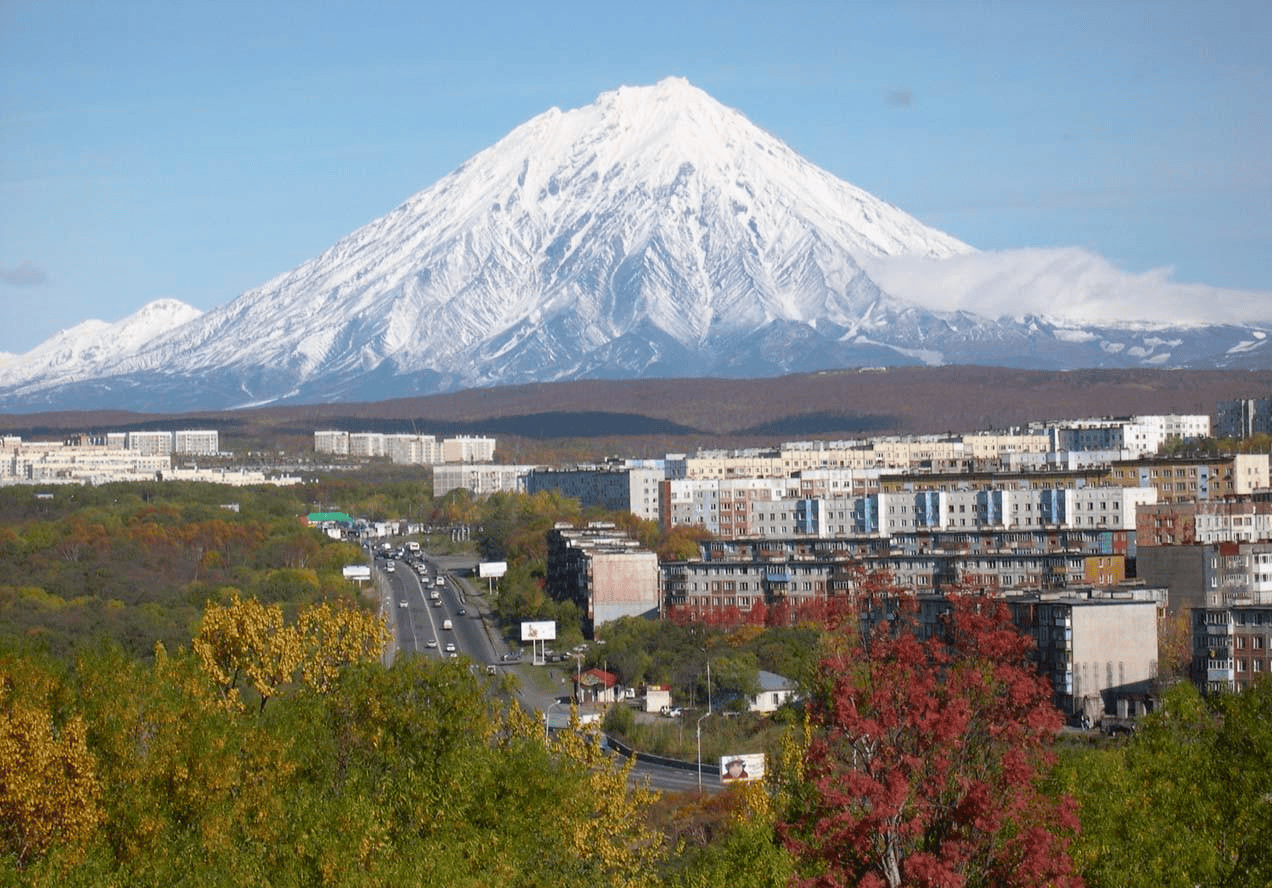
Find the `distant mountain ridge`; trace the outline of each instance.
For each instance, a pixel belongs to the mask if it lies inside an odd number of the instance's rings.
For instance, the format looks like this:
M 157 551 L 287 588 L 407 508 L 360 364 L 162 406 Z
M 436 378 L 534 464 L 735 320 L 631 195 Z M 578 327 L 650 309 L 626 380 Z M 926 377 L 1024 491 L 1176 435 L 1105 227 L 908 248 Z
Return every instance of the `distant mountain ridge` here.
M 288 403 L 362 401 L 479 387 L 583 378 L 716 377 L 750 378 L 858 366 L 973 364 L 1063 369 L 1079 367 L 1268 367 L 1267 324 L 1089 324 L 1064 318 L 1075 283 L 1058 289 L 1054 313 L 1013 318 L 923 308 L 922 298 L 947 262 L 975 268 L 984 290 L 1024 260 L 976 250 L 810 164 L 775 138 L 681 79 L 669 79 L 650 87 L 622 87 L 573 112 L 551 109 L 527 122 L 432 186 L 302 265 L 205 314 L 169 300 L 122 321 L 132 335 L 109 334 L 97 321 L 65 331 L 32 352 L 0 362 L 0 408 L 23 411 L 113 407 L 172 411 Z M 901 262 L 929 263 L 921 273 L 897 271 Z M 1020 287 L 1044 279 L 1032 270 Z

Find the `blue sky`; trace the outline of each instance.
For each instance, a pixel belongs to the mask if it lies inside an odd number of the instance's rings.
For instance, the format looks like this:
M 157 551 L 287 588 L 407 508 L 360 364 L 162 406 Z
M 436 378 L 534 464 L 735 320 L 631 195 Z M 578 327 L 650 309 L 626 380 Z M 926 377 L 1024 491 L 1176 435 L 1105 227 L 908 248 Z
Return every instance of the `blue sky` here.
M 1081 245 L 1128 271 L 1170 267 L 1176 280 L 1266 292 L 1272 308 L 1272 14 L 1271 2 L 849 2 L 523 1 L 513 2 L 99 2 L 0 0 L 0 312 L 0 351 L 26 352 L 57 330 L 91 317 L 116 321 L 156 298 L 173 297 L 208 310 L 316 255 L 344 235 L 388 211 L 547 107 L 584 106 L 604 90 L 682 76 L 776 135 L 814 163 L 980 249 Z

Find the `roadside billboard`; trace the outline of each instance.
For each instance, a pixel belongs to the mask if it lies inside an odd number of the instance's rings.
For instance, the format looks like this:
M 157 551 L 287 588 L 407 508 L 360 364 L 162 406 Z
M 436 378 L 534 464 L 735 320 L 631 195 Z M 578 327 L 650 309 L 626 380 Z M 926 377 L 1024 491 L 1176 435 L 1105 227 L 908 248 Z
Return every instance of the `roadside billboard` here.
M 501 578 L 506 574 L 507 568 L 506 560 L 496 562 L 482 562 L 478 564 L 478 574 L 479 578 Z
M 347 580 L 364 581 L 370 581 L 370 567 L 366 565 L 350 565 L 343 568 L 343 575 Z
M 719 761 L 719 771 L 721 783 L 734 783 L 759 780 L 763 779 L 765 771 L 765 754 L 733 754 L 722 757 Z
M 531 641 L 547 641 L 556 639 L 556 625 L 554 621 L 521 622 L 521 638 L 522 642 Z

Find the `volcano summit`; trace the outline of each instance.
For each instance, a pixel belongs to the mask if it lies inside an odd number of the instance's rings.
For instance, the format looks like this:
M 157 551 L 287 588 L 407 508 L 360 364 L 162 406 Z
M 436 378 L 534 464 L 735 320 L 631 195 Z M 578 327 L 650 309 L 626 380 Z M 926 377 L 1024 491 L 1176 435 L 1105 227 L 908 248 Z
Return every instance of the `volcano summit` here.
M 1154 366 L 1227 367 L 1267 366 L 1266 323 L 1119 323 L 1080 316 L 1108 289 L 1181 287 L 1149 277 L 1124 275 L 1080 249 L 984 254 L 814 166 L 774 137 L 680 78 L 647 87 L 622 87 L 572 112 L 548 109 L 385 216 L 357 230 L 314 259 L 200 316 L 165 302 L 147 335 L 139 336 L 137 315 L 118 323 L 131 331 L 125 346 L 88 348 L 75 342 L 77 330 L 109 343 L 113 327 L 85 323 L 0 366 L 0 407 L 21 411 L 111 407 L 176 411 L 286 402 L 373 400 L 483 386 L 568 379 L 691 376 L 756 377 L 840 367 L 957 363 L 1049 368 Z M 1005 288 L 1054 289 L 1047 314 L 989 317 L 967 307 L 1002 304 Z M 933 308 L 932 293 L 961 292 L 963 306 Z

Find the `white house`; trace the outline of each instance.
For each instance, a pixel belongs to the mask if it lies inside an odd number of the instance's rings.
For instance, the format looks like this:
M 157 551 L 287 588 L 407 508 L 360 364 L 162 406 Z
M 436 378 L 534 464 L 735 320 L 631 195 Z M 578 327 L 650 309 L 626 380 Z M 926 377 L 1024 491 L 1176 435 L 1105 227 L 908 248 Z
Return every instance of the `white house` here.
M 771 713 L 796 697 L 796 686 L 795 682 L 782 676 L 763 670 L 759 670 L 758 677 L 759 693 L 750 698 L 749 711 L 761 713 Z

